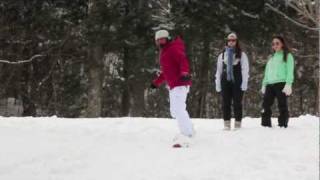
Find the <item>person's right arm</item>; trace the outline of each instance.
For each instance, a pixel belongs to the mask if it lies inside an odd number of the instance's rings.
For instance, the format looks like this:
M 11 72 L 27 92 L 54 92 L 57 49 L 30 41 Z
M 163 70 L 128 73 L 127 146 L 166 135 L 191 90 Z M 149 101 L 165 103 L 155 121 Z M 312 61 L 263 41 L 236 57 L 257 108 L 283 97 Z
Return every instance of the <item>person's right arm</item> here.
M 223 65 L 222 54 L 221 54 L 218 56 L 217 65 L 216 71 L 215 78 L 216 91 L 219 92 L 221 91 L 221 77 L 223 70 Z

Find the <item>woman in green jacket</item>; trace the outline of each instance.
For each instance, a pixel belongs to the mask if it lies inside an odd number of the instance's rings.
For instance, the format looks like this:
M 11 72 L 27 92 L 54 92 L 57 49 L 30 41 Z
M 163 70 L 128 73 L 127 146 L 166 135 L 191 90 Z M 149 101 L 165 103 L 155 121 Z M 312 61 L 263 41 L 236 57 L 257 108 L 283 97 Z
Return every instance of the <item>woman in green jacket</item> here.
M 278 118 L 278 125 L 281 127 L 287 128 L 288 125 L 289 115 L 287 100 L 287 97 L 291 95 L 292 91 L 292 84 L 294 80 L 294 59 L 283 37 L 277 36 L 273 38 L 272 44 L 273 54 L 269 59 L 266 66 L 261 90 L 264 95 L 263 100 L 262 121 L 261 125 L 265 127 L 272 127 L 271 118 L 272 114 L 271 107 L 273 105 L 275 97 L 277 99 L 278 103 L 279 112 L 280 114 Z

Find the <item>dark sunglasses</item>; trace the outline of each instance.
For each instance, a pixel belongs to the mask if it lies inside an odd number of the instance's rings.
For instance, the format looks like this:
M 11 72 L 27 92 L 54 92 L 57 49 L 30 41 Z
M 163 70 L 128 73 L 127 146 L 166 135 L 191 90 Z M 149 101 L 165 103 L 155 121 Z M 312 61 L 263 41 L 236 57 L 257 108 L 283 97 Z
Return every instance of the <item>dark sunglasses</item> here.
M 280 42 L 276 42 L 271 44 L 273 45 L 271 46 L 279 46 L 280 44 Z
M 228 39 L 227 42 L 236 42 L 238 40 L 234 39 Z

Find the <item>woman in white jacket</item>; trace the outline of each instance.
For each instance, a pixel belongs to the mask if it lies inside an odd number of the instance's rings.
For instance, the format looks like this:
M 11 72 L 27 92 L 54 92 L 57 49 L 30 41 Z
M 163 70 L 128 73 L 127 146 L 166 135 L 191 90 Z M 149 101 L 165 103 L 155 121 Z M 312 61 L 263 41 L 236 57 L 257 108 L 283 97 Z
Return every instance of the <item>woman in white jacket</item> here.
M 238 37 L 234 32 L 228 35 L 225 49 L 223 51 L 218 58 L 216 76 L 215 74 L 216 91 L 220 93 L 221 92 L 223 102 L 222 105 L 224 124 L 224 130 L 231 130 L 231 105 L 233 105 L 234 114 L 235 122 L 235 129 L 241 128 L 242 114 L 242 101 L 243 93 L 247 90 L 248 86 L 249 72 L 249 64 L 247 55 L 243 52 L 240 47 Z

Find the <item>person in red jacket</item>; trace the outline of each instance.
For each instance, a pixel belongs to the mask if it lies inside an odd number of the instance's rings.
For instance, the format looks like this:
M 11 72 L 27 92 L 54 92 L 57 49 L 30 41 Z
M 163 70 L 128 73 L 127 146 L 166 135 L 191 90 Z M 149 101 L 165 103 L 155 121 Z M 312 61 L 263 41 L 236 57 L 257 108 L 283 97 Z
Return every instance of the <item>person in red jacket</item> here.
M 176 143 L 173 147 L 180 147 L 189 146 L 190 138 L 194 136 L 194 132 L 193 125 L 191 121 L 188 113 L 186 109 L 186 100 L 191 84 L 192 85 L 189 65 L 189 61 L 186 55 L 186 51 L 185 46 L 183 40 L 179 37 L 173 40 L 172 41 L 169 35 L 169 32 L 165 30 L 160 30 L 156 32 L 155 37 L 156 44 L 160 49 L 160 64 L 161 72 L 155 80 L 154 79 L 151 85 L 151 88 L 157 88 L 166 81 L 167 86 L 168 84 L 170 103 L 170 113 L 173 118 L 177 119 L 178 125 L 181 133 L 174 139 Z

